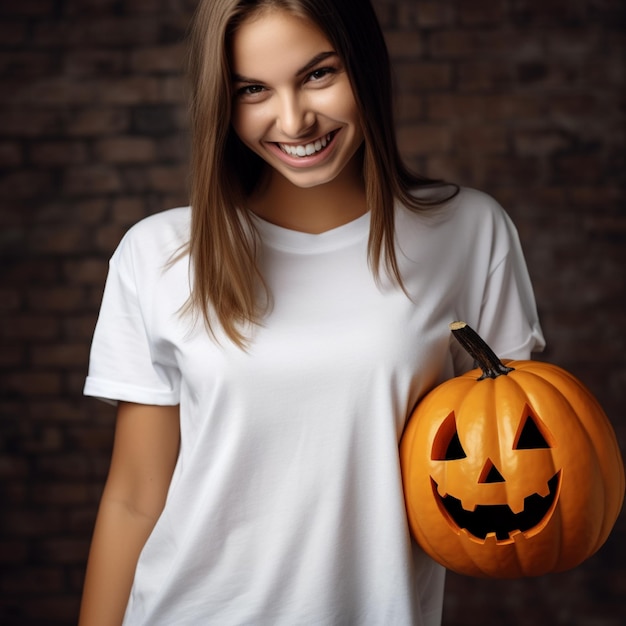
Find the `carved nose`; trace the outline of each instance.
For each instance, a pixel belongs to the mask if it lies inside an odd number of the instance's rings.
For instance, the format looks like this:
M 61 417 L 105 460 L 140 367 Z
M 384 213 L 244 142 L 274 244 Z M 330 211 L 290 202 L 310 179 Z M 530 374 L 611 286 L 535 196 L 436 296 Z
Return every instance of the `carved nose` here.
M 492 459 L 487 459 L 482 471 L 478 483 L 494 483 L 505 482 L 504 478 L 495 465 L 491 460 Z

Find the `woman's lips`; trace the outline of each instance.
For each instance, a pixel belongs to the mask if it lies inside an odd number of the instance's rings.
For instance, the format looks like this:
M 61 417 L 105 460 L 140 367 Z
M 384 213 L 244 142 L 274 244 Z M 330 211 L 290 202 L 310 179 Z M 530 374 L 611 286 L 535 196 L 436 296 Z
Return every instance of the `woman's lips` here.
M 292 167 L 309 167 L 317 164 L 326 159 L 334 145 L 334 141 L 339 131 L 335 130 L 320 137 L 313 141 L 298 144 L 292 143 L 289 144 L 276 142 L 270 142 L 266 145 L 280 160 Z
M 286 153 L 292 156 L 303 157 L 312 155 L 324 149 L 331 140 L 333 133 L 329 133 L 324 136 L 312 142 L 304 144 L 290 144 L 278 143 L 279 147 Z

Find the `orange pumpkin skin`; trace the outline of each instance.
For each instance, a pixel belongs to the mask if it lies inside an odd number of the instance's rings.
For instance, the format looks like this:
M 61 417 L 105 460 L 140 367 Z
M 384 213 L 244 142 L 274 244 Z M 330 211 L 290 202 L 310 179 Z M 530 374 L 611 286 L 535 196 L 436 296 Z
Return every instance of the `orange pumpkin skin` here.
M 555 365 L 534 361 L 510 361 L 505 364 L 515 369 L 507 374 L 479 380 L 481 369 L 472 370 L 435 388 L 416 406 L 401 441 L 400 454 L 408 519 L 412 533 L 425 552 L 447 568 L 462 574 L 480 577 L 511 578 L 539 575 L 571 569 L 596 552 L 608 537 L 621 508 L 625 490 L 624 467 L 615 435 L 608 419 L 593 395 L 572 375 Z

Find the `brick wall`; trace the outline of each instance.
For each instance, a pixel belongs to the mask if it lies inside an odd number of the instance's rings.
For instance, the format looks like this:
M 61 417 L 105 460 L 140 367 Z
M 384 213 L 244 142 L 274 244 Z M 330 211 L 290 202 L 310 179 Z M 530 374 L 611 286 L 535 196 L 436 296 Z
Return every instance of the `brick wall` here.
M 89 346 L 110 253 L 127 227 L 145 215 L 186 202 L 186 150 L 185 85 L 181 73 L 184 34 L 195 0 L 3 0 L 0 4 L 0 338 L 1 431 L 0 446 L 0 618 L 1 624 L 74 624 L 90 534 L 110 452 L 114 414 L 106 405 L 81 397 Z M 399 90 L 399 139 L 404 154 L 418 170 L 489 191 L 505 206 L 516 222 L 524 245 L 549 346 L 543 357 L 574 372 L 594 391 L 612 419 L 624 450 L 626 434 L 622 408 L 626 402 L 625 321 L 626 214 L 624 210 L 623 21 L 622 0 L 378 0 L 376 4 L 388 38 Z M 609 542 L 596 556 L 572 572 L 527 581 L 491 582 L 449 575 L 444 620 L 447 625 L 536 624 L 616 626 L 626 611 L 626 524 L 623 514 Z

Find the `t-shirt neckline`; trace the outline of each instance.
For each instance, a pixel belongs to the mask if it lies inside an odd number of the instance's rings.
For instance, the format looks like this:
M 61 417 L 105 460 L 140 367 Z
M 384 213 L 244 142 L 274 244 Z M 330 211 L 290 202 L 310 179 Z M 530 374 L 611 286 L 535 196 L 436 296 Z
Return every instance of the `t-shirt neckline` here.
M 344 224 L 318 234 L 314 234 L 285 228 L 267 221 L 252 212 L 252 221 L 260 236 L 263 243 L 273 248 L 297 252 L 304 254 L 321 252 L 343 248 L 361 240 L 369 235 L 370 221 L 370 211 Z

